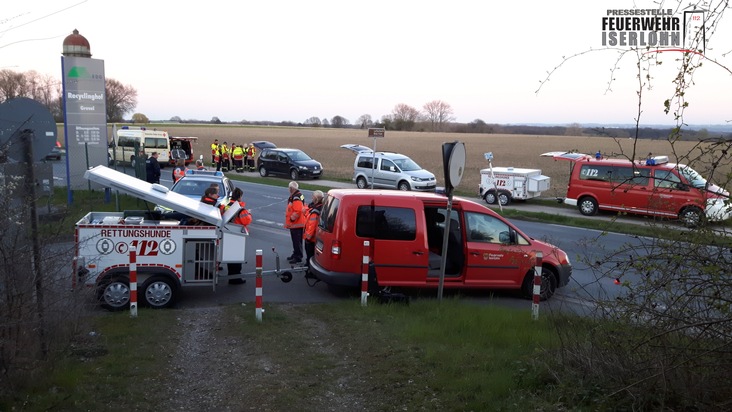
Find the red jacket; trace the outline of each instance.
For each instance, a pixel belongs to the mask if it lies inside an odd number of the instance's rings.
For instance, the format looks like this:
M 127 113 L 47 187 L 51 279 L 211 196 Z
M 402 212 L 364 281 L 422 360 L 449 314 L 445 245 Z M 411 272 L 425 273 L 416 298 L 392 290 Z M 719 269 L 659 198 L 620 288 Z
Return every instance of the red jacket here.
M 296 190 L 288 199 L 288 203 L 287 207 L 284 227 L 287 229 L 304 228 L 306 219 L 305 213 L 306 209 L 304 204 L 305 198 L 299 190 Z

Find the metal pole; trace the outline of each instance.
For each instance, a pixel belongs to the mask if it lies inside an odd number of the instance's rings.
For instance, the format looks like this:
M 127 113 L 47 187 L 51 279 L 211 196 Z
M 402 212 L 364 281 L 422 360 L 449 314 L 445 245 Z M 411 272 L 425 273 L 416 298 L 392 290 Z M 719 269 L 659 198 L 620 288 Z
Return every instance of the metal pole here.
M 256 253 L 256 286 L 255 309 L 256 319 L 258 322 L 262 322 L 262 316 L 263 312 L 262 303 L 262 250 L 257 248 Z
M 535 255 L 535 263 L 534 274 L 533 291 L 532 314 L 532 320 L 538 320 L 539 314 L 539 305 L 541 293 L 542 273 L 542 266 L 543 252 L 537 251 Z
M 364 241 L 363 244 L 362 272 L 361 291 L 361 306 L 367 306 L 368 290 L 369 263 L 370 241 Z
M 130 280 L 129 278 L 130 286 L 130 315 L 132 318 L 136 318 L 138 313 L 137 294 L 137 275 L 136 252 L 136 248 L 131 246 L 129 254 L 129 268 Z

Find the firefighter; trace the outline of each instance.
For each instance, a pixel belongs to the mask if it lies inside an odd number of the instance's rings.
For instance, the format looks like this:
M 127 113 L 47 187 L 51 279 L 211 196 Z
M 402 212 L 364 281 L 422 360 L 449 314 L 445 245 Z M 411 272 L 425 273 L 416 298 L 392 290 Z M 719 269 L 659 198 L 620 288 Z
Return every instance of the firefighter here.
M 172 174 L 173 182 L 175 183 L 183 177 L 184 177 L 186 173 L 188 170 L 186 166 L 185 165 L 185 161 L 186 160 L 178 158 L 176 162 L 176 167 L 173 171 Z
M 232 154 L 234 165 L 236 172 L 240 173 L 244 171 L 243 165 L 244 157 L 244 149 L 242 146 L 238 146 L 232 143 Z
M 212 158 L 211 163 L 211 167 L 217 167 L 218 161 L 216 158 L 220 151 L 219 144 L 217 139 L 215 139 L 213 144 L 212 142 L 211 147 Z
M 220 148 L 221 158 L 222 163 L 221 168 L 224 172 L 228 172 L 231 167 L 230 162 L 230 152 L 226 141 L 224 141 Z
M 243 226 L 245 230 L 252 221 L 252 217 L 249 211 L 245 208 L 245 204 L 241 199 L 244 192 L 239 188 L 235 188 L 231 198 L 227 204 L 221 207 L 222 216 L 230 206 L 238 202 L 241 208 L 232 221 L 234 224 L 238 224 Z M 228 275 L 237 275 L 241 274 L 242 265 L 241 261 L 236 263 L 227 263 L 227 267 Z M 229 279 L 229 284 L 241 284 L 245 283 L 245 279 Z
M 306 197 L 299 191 L 299 184 L 295 181 L 291 181 L 288 186 L 290 194 L 288 200 L 284 227 L 290 231 L 293 249 L 292 255 L 288 257 L 288 263 L 295 264 L 301 262 L 303 257 L 302 248 L 302 242 L 306 218 L 304 213 L 306 209 L 304 202 Z
M 248 164 L 247 169 L 250 171 L 255 171 L 255 167 L 254 158 L 256 154 L 256 149 L 252 143 L 250 143 L 248 148 L 247 150 Z
M 315 190 L 312 194 L 312 201 L 308 206 L 306 213 L 306 219 L 305 228 L 303 236 L 306 256 L 306 264 L 309 269 L 310 265 L 310 259 L 314 256 L 315 246 L 315 235 L 323 203 L 324 193 L 319 190 Z M 309 274 L 309 271 L 306 272 L 306 278 Z

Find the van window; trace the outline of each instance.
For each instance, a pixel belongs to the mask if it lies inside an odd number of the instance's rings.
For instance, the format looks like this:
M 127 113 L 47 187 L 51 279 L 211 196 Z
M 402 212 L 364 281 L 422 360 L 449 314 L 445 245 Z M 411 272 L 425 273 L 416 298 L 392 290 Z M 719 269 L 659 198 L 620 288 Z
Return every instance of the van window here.
M 581 165 L 579 176 L 580 180 L 594 180 L 618 183 L 619 184 L 630 184 L 644 186 L 648 185 L 648 171 L 645 169 L 634 168 L 630 166 L 627 167 L 621 166 L 587 164 Z
M 359 157 L 357 163 L 357 167 L 361 168 L 365 168 L 372 169 L 373 167 L 373 157 L 369 157 L 363 156 L 364 157 Z
M 391 160 L 386 159 L 382 159 L 381 161 L 381 165 L 380 170 L 387 171 L 394 171 L 396 170 L 395 165 Z
M 119 136 L 118 141 L 118 146 L 121 147 L 134 147 L 134 143 L 137 140 L 127 136 Z
M 507 244 L 511 242 L 510 235 L 511 230 L 507 223 L 499 219 L 489 215 L 479 213 L 470 212 L 466 213 L 467 227 L 467 232 L 468 241 L 476 242 L 500 244 Z M 517 233 L 516 243 L 522 245 L 527 245 L 530 243 Z
M 327 196 L 321 212 L 320 218 L 318 226 L 325 231 L 332 233 L 336 219 L 340 201 L 339 199 L 331 196 Z
M 678 188 L 681 181 L 679 177 L 670 170 L 656 169 L 654 172 L 654 186 L 658 188 Z
M 168 140 L 164 138 L 152 138 L 149 137 L 145 138 L 145 145 L 146 149 L 168 149 Z
M 389 240 L 416 240 L 416 217 L 415 212 L 412 208 L 380 207 L 365 205 L 359 207 L 357 211 L 356 224 L 356 234 L 360 237 Z

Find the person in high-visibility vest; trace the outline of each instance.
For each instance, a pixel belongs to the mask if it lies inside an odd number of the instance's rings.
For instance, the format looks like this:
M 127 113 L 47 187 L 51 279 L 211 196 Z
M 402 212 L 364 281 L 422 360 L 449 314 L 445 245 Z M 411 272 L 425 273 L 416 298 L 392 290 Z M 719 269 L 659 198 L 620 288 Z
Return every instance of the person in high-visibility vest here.
M 178 159 L 176 162 L 176 167 L 173 171 L 172 174 L 173 182 L 175 183 L 183 177 L 184 177 L 187 170 L 188 170 L 185 165 L 185 160 L 183 159 Z
M 252 217 L 250 211 L 245 208 L 245 203 L 241 200 L 243 193 L 242 189 L 236 187 L 233 192 L 230 200 L 224 205 L 219 205 L 222 216 L 230 206 L 238 202 L 241 208 L 232 221 L 235 224 L 242 225 L 245 230 L 252 221 Z M 227 263 L 227 269 L 228 275 L 241 275 L 242 263 L 238 263 Z M 229 284 L 240 284 L 245 283 L 245 279 L 229 279 Z
M 243 147 L 232 144 L 232 156 L 236 172 L 241 173 L 244 169 L 243 170 L 244 151 Z
M 256 154 L 256 149 L 252 143 L 250 143 L 248 149 L 247 148 L 248 164 L 248 170 L 250 171 L 254 171 L 255 167 L 254 158 Z
M 222 159 L 222 166 L 221 168 L 224 172 L 229 171 L 230 167 L 231 169 L 230 160 L 230 152 L 226 140 L 221 146 L 220 150 Z
M 219 153 L 220 147 L 219 149 L 219 144 L 217 139 L 215 139 L 213 144 L 212 142 L 211 147 L 211 155 L 212 153 L 211 161 L 211 166 L 213 167 L 217 167 L 218 160 L 216 160 L 216 157 Z

